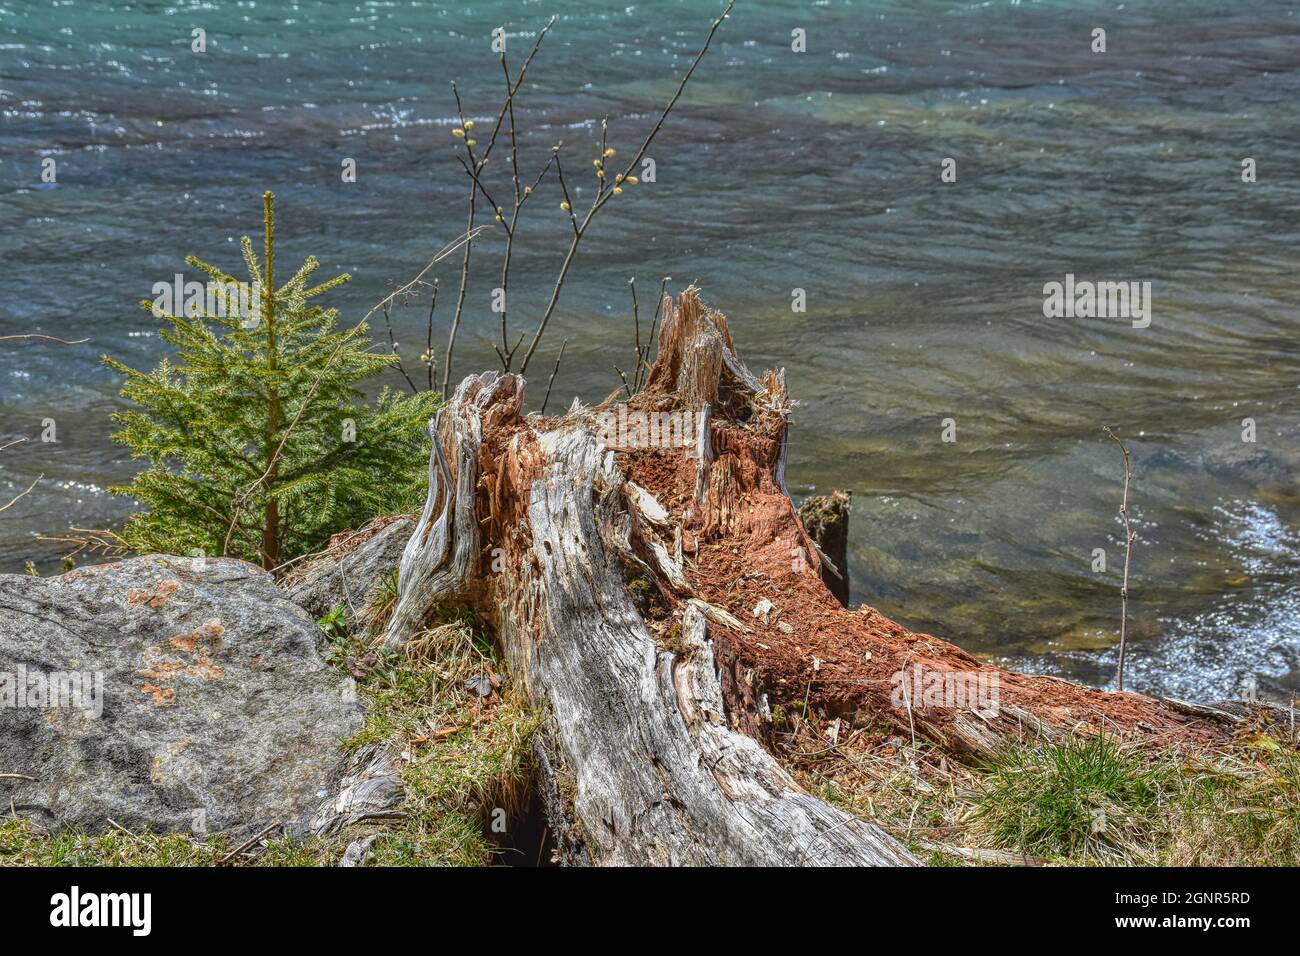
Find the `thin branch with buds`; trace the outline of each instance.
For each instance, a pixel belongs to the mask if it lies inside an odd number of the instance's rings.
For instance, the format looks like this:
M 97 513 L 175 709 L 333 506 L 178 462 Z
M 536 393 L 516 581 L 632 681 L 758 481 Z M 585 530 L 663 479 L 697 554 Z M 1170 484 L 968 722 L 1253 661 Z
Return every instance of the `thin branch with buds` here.
M 730 12 L 736 0 L 729 0 L 724 10 L 713 22 L 702 46 L 682 78 L 675 92 L 646 138 L 623 172 L 611 181 L 606 177 L 598 177 L 601 184 L 596 197 L 579 225 L 574 217 L 575 234 L 570 244 L 548 302 L 519 369 L 520 375 L 525 373 L 554 312 L 570 269 L 575 261 L 578 248 L 590 225 L 618 188 L 632 176 L 672 110 L 680 98 L 696 69 L 710 47 L 717 30 Z M 602 149 L 602 163 L 607 151 Z
M 616 150 L 610 148 L 608 116 L 601 119 L 599 154 L 593 162 L 596 190 L 590 206 L 580 216 L 562 162 L 563 140 L 553 146 L 550 158 L 529 187 L 520 172 L 518 127 L 514 107 L 528 67 L 555 21 L 553 17 L 540 32 L 517 74 L 513 76 L 503 50 L 499 59 L 507 90 L 486 145 L 480 152 L 456 84 L 452 83 L 460 126 L 451 132 L 463 141 L 465 152 L 456 157 L 470 181 L 469 224 L 472 228 L 481 201 L 487 204 L 501 228 L 505 243 L 499 282 L 500 338 L 493 346 L 504 371 L 510 372 L 526 336 L 521 332 L 512 346 L 509 322 L 510 280 L 521 209 L 553 166 L 563 199 L 561 205 L 569 219 L 572 236 L 545 307 L 517 370 L 524 374 L 555 311 L 581 244 L 593 222 L 608 201 L 639 181 L 634 174 L 706 53 L 720 25 L 730 13 L 735 0 L 728 0 L 725 9 L 712 23 L 705 40 L 659 117 L 622 173 L 615 175 L 607 167 Z M 443 393 L 449 392 L 454 348 L 462 317 L 471 264 L 469 247 L 462 261 L 460 289 L 449 335 L 442 382 Z M 510 151 L 509 182 L 499 189 L 484 181 L 484 168 L 504 128 Z M 639 343 L 637 361 L 632 371 L 633 384 L 640 379 L 644 357 Z M 508 189 L 514 195 L 513 209 L 500 201 Z
M 405 368 L 393 332 L 390 314 L 390 307 L 386 304 L 382 310 L 387 335 L 392 353 L 395 357 L 398 371 L 407 382 L 413 394 L 418 394 L 419 390 Z
M 471 180 L 466 228 L 473 229 L 477 210 L 477 198 L 481 193 L 493 210 L 495 220 L 502 225 L 506 235 L 506 251 L 502 268 L 502 289 L 507 290 L 515 229 L 521 208 L 534 189 L 522 185 L 518 170 L 517 135 L 513 107 L 515 98 L 524 81 L 528 68 L 555 20 L 553 16 L 539 33 L 531 50 L 522 63 L 516 77 L 512 81 L 505 53 L 501 53 L 500 61 L 506 80 L 506 93 L 484 151 L 478 156 L 474 150 L 475 142 L 471 134 L 473 123 L 467 121 L 456 83 L 452 84 L 460 126 L 456 133 L 464 139 L 469 162 L 458 158 Z M 507 222 L 503 208 L 490 196 L 480 177 L 508 116 L 515 201 L 512 215 Z M 470 272 L 470 249 L 467 245 L 462 263 L 461 281 L 447 347 L 442 380 L 442 390 L 445 395 L 449 388 L 455 343 L 461 320 Z M 503 303 L 501 344 L 496 348 L 507 370 L 513 351 L 508 345 L 505 307 Z M 549 162 L 537 178 L 538 183 L 549 167 Z

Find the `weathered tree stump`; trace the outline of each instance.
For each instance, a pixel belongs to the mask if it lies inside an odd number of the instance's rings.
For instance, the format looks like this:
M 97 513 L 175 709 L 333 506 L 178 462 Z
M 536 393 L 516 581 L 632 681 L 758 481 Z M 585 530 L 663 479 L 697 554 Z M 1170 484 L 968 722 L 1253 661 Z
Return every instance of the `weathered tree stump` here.
M 1171 740 L 1218 740 L 1227 732 L 1220 718 L 1131 694 L 1113 694 L 990 668 L 941 639 L 908 631 L 868 607 L 850 613 L 826 590 L 818 552 L 785 491 L 784 470 L 790 404 L 782 371 L 755 377 L 739 360 L 724 316 L 703 308 L 693 287 L 665 304 L 660 349 L 644 390 L 623 408 L 574 406 L 558 419 L 523 414 L 524 380 L 492 372 L 466 378 L 434 421 L 429 500 L 402 559 L 399 600 L 385 638 L 391 647 L 407 641 L 437 602 L 464 601 L 494 630 L 510 669 L 550 718 L 538 746 L 543 802 L 564 861 L 604 864 L 914 864 L 912 856 L 887 834 L 801 791 L 768 751 L 778 714 L 871 715 L 956 751 L 988 752 L 1006 738 L 1104 729 Z M 919 672 L 996 674 L 997 708 L 931 707 L 907 695 L 897 701 L 898 677 Z M 699 424 L 688 447 L 648 447 L 610 429 L 611 422 L 665 415 Z

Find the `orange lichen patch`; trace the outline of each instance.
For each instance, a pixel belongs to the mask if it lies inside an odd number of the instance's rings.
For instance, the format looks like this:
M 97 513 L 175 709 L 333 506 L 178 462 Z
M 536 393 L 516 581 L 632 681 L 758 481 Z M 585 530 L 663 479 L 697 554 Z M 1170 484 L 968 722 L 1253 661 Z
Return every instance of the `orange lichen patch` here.
M 168 601 L 180 588 L 180 583 L 172 578 L 160 582 L 151 589 L 132 588 L 127 591 L 126 598 L 129 605 L 134 606 L 145 604 L 152 608 L 160 608 L 166 605 Z
M 154 663 L 138 672 L 139 676 L 152 680 L 170 680 L 185 670 L 186 665 L 180 662 L 172 661 L 160 661 Z
M 190 634 L 181 635 L 173 638 L 169 641 L 171 648 L 193 654 L 199 642 L 206 642 L 215 646 L 225 632 L 225 628 L 218 619 L 214 618 L 206 622 Z
M 141 688 L 141 692 L 152 695 L 153 705 L 157 708 L 167 708 L 175 706 L 175 693 L 173 689 L 156 686 L 151 683 L 147 683 Z
M 192 666 L 192 673 L 206 680 L 215 680 L 225 675 L 221 667 L 214 663 L 211 657 L 201 651 L 197 656 L 195 662 Z
M 192 632 L 174 637 L 168 643 L 171 653 L 156 645 L 146 648 L 145 655 L 146 666 L 137 673 L 148 681 L 173 682 L 185 678 L 201 681 L 215 680 L 224 676 L 224 671 L 213 659 L 226 628 L 215 617 L 201 625 Z M 170 700 L 174 701 L 174 687 L 157 687 L 147 682 L 142 690 L 148 692 L 147 687 L 166 691 Z

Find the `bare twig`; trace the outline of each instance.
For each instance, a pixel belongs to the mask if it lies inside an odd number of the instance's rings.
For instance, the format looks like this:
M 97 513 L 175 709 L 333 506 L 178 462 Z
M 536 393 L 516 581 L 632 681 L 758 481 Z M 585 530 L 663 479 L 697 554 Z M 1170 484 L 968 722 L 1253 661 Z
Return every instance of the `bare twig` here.
M 66 559 L 74 557 L 84 551 L 116 556 L 127 552 L 130 548 L 122 538 L 112 531 L 97 529 L 84 529 L 73 527 L 69 529 L 73 534 L 69 536 L 38 535 L 35 540 L 74 545 L 76 546 L 62 557 Z
M 434 266 L 463 245 L 477 239 L 481 233 L 488 229 L 488 226 L 480 226 L 463 233 L 456 239 L 439 250 L 414 278 L 385 297 L 371 307 L 358 323 L 358 325 L 368 321 L 375 313 L 398 298 L 408 295 L 419 286 L 428 285 L 423 279 Z
M 1117 691 L 1122 692 L 1124 688 L 1128 588 L 1132 547 L 1137 535 L 1131 530 L 1128 509 L 1128 499 L 1131 476 L 1131 463 L 1129 453 L 1125 445 L 1110 427 L 1103 426 L 1105 434 L 1119 446 L 1123 457 L 1124 481 L 1122 502 L 1119 512 L 1123 522 L 1126 544 L 1121 595 L 1121 625 L 1117 672 Z
M 433 321 L 437 302 L 438 282 L 436 277 L 432 284 L 431 299 L 427 322 L 426 335 L 426 351 L 424 357 L 424 363 L 426 367 L 428 391 L 432 391 L 434 387 L 433 329 Z
M 567 338 L 562 341 L 562 345 L 557 356 L 557 358 L 549 380 L 547 390 L 541 408 L 541 414 L 545 414 L 546 407 L 554 380 L 560 366 L 560 363 L 567 345 Z
M 26 333 L 0 336 L 0 341 L 33 340 L 44 340 L 66 345 L 82 344 L 89 339 L 75 340 L 71 341 L 57 337 L 38 333 Z M 0 512 L 4 512 L 16 504 L 30 493 L 44 476 L 43 472 L 24 490 L 0 507 Z M 27 437 L 20 437 L 0 445 L 0 452 L 27 441 Z
M 395 357 L 398 370 L 408 383 L 414 395 L 420 391 L 405 370 L 398 347 L 394 337 L 390 315 L 389 307 L 386 303 L 382 310 L 386 330 L 392 353 Z
M 44 476 L 42 474 L 36 478 L 26 489 L 14 497 L 8 502 L 0 507 L 0 512 L 6 511 L 15 504 L 30 493 Z
M 218 862 L 217 866 L 224 866 L 236 858 L 274 830 L 282 826 L 281 821 L 276 821 L 270 825 L 229 853 Z
M 599 191 L 580 226 L 575 222 L 575 233 L 566 254 L 546 308 L 539 322 L 519 369 L 520 374 L 524 374 L 555 309 L 569 271 L 576 257 L 578 247 L 589 226 L 608 200 L 614 195 L 614 186 L 632 175 L 680 97 L 696 69 L 710 47 L 714 35 L 733 7 L 735 0 L 729 0 L 724 11 L 714 20 L 702 46 L 682 78 L 676 91 L 662 112 L 658 120 L 622 174 L 612 182 L 606 182 L 606 188 Z
M 470 162 L 461 161 L 471 179 L 467 227 L 472 229 L 475 220 L 477 195 L 481 192 L 493 209 L 495 220 L 501 223 L 507 235 L 507 245 L 502 267 L 502 282 L 503 296 L 508 288 L 509 271 L 513 249 L 513 237 L 520 209 L 531 193 L 532 188 L 523 188 L 519 177 L 516 132 L 513 109 L 514 99 L 522 85 L 528 68 L 555 20 L 552 16 L 538 35 L 531 50 L 522 63 L 518 74 L 512 82 L 504 50 L 501 55 L 501 65 L 506 78 L 507 91 L 486 146 L 481 156 L 475 156 L 473 138 L 468 134 L 472 127 L 466 120 L 456 83 L 451 84 Z M 488 193 L 481 180 L 481 174 L 497 141 L 502 125 L 509 116 L 515 205 L 511 219 L 507 221 L 503 209 Z M 445 394 L 449 388 L 455 341 L 460 325 L 470 265 L 470 250 L 467 246 L 463 260 L 461 283 L 447 347 L 443 373 L 442 390 Z M 507 371 L 514 351 L 507 351 L 507 306 L 503 302 L 502 319 L 502 340 L 498 350 Z
M 0 341 L 23 340 L 30 340 L 35 339 L 55 342 L 59 344 L 69 345 L 82 344 L 90 340 L 87 337 L 79 340 L 68 340 L 53 336 L 44 334 L 32 333 L 25 334 L 19 334 L 0 336 Z
M 463 310 L 469 278 L 472 244 L 466 244 L 463 257 L 459 288 L 445 355 L 442 384 L 442 392 L 445 396 L 448 392 L 455 342 Z M 472 182 L 469 196 L 466 232 L 474 232 L 477 193 Z M 453 82 L 453 92 L 456 87 Z M 459 98 L 457 93 L 457 100 L 459 105 Z
M 666 276 L 662 278 L 661 287 L 653 319 L 649 337 L 645 349 L 645 357 L 643 358 L 644 370 L 647 376 L 650 369 L 649 355 L 654 346 L 666 298 L 666 286 L 671 277 Z
M 37 778 L 25 774 L 15 773 L 0 773 L 0 779 L 5 779 L 22 780 L 32 782 L 40 782 Z
M 630 399 L 633 395 L 632 389 L 622 369 L 616 364 L 613 367 L 618 374 L 623 384 L 623 388 Z
M 635 390 L 639 392 L 639 384 L 642 361 L 642 348 L 640 338 L 639 307 L 636 291 L 635 277 L 630 277 L 628 282 L 631 293 L 634 325 L 635 359 L 633 367 L 633 385 Z

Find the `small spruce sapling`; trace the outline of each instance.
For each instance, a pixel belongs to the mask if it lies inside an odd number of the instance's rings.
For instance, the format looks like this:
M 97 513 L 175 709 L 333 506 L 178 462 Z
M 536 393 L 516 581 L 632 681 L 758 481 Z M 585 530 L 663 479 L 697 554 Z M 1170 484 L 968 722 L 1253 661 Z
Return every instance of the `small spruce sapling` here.
M 311 303 L 350 279 L 346 274 L 309 287 L 318 262 L 311 256 L 286 283 L 276 288 L 274 196 L 264 194 L 264 250 L 260 262 L 248 237 L 241 240 L 249 284 L 191 256 L 185 261 L 210 276 L 219 306 L 178 304 L 170 311 L 147 299 L 140 304 L 166 324 L 160 336 L 179 351 L 147 374 L 106 356 L 104 362 L 125 377 L 121 394 L 136 407 L 112 416 L 122 427 L 113 437 L 149 464 L 130 484 L 111 488 L 112 493 L 133 497 L 146 507 L 129 518 L 122 536 L 136 551 L 238 556 L 270 568 L 321 546 L 334 533 L 415 504 L 422 495 L 428 444 L 426 425 L 439 399 L 431 392 L 403 397 L 385 388 L 371 405 L 355 386 L 383 372 L 395 358 L 375 349 L 365 321 L 347 330 L 336 330 L 337 312 Z

